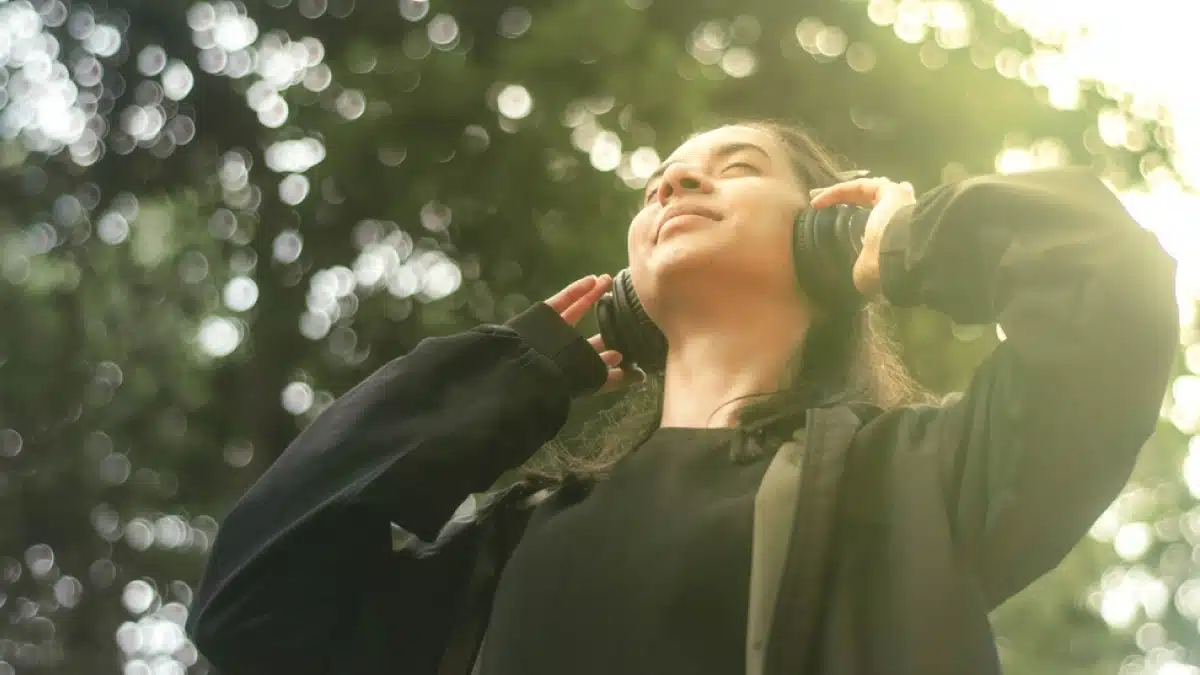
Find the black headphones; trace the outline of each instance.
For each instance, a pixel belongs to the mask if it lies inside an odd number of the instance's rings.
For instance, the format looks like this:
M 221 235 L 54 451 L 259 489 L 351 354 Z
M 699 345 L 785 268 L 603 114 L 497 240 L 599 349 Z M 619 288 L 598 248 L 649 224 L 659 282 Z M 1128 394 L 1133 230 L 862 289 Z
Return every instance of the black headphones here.
M 793 260 L 798 285 L 820 304 L 831 311 L 858 311 L 865 301 L 853 284 L 852 269 L 861 249 L 869 210 L 858 206 L 837 205 L 822 209 L 804 209 L 796 219 L 793 234 Z M 600 331 L 606 347 L 620 352 L 623 356 L 622 367 L 630 368 L 635 365 L 648 373 L 661 372 L 665 367 L 667 352 L 667 339 L 646 313 L 634 290 L 630 272 L 627 267 L 614 276 L 612 290 L 597 301 L 596 309 Z

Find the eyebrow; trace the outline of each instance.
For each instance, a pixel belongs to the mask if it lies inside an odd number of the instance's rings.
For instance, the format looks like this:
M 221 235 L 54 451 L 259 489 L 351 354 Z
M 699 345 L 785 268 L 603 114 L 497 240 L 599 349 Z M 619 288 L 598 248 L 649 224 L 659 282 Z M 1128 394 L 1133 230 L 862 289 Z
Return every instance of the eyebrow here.
M 757 151 L 769 160 L 770 156 L 766 150 L 755 144 L 747 142 L 731 142 L 718 147 L 714 154 L 717 158 L 722 159 L 746 150 Z M 667 168 L 673 164 L 678 163 L 677 161 L 671 161 L 663 164 L 654 170 L 646 180 L 647 185 L 656 179 L 661 177 Z

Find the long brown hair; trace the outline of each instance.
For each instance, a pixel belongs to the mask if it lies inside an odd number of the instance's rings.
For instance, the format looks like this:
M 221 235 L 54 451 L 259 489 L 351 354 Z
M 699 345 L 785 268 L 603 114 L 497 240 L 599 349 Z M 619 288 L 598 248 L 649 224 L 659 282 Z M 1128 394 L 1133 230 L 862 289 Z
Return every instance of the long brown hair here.
M 812 323 L 786 370 L 781 389 L 749 397 L 735 417 L 744 437 L 772 439 L 785 436 L 801 425 L 806 409 L 846 402 L 864 402 L 884 409 L 910 403 L 928 403 L 936 400 L 909 375 L 888 332 L 886 304 L 876 300 L 853 312 L 825 312 Z M 604 478 L 616 463 L 649 436 L 658 426 L 662 410 L 662 375 L 627 389 L 620 402 L 588 423 L 576 438 L 549 442 L 522 470 L 523 477 L 541 482 L 558 482 L 573 478 L 590 482 Z M 765 131 L 779 139 L 788 150 L 803 190 L 831 185 L 842 180 L 848 169 L 801 127 L 766 121 L 736 122 Z M 737 461 L 750 460 L 775 448 L 769 440 L 758 443 L 735 443 L 733 458 Z

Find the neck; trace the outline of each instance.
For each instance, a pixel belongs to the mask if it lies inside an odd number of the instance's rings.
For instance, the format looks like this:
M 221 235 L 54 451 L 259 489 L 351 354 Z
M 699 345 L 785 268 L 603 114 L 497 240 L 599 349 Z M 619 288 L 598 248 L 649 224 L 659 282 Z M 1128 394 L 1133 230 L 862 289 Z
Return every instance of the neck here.
M 761 300 L 695 307 L 695 311 L 669 317 L 667 335 L 670 346 L 664 376 L 662 427 L 733 427 L 736 422 L 736 412 L 748 401 L 742 397 L 773 392 L 780 387 L 787 364 L 792 358 L 808 327 L 808 313 L 794 302 L 782 304 Z

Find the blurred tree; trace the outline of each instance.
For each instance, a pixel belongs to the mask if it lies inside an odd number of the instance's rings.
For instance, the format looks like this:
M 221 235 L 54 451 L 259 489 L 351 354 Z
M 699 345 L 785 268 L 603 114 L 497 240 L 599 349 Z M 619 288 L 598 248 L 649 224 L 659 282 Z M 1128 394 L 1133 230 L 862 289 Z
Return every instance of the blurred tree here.
M 300 428 L 349 385 L 425 336 L 504 319 L 580 274 L 620 268 L 633 185 L 684 135 L 727 118 L 768 117 L 802 121 L 852 161 L 924 185 L 994 168 L 997 154 L 1010 148 L 1033 162 L 1091 162 L 1120 186 L 1170 153 L 1168 131 L 1141 121 L 1145 144 L 1113 148 L 1097 141 L 1096 112 L 1115 103 L 1084 86 L 1075 109 L 1055 109 L 1027 65 L 1034 43 L 982 2 L 776 2 L 531 0 L 523 5 L 464 1 L 279 0 L 234 2 L 11 0 L 0 5 L 0 224 L 0 539 L 0 673 L 163 672 L 205 668 L 178 628 L 219 517 Z M 1107 563 L 1108 544 L 1093 543 L 1000 616 L 1006 658 L 1013 673 L 1110 672 L 1128 653 L 1153 650 L 1192 632 L 1175 614 L 1150 638 L 1114 638 L 1082 596 Z M 914 369 L 936 389 L 958 386 L 991 344 L 919 311 L 902 317 L 900 328 Z M 1166 522 L 1192 506 L 1171 459 L 1147 474 L 1176 500 L 1161 502 Z M 1168 547 L 1170 590 L 1194 574 L 1189 551 Z M 1168 435 L 1161 452 L 1178 459 L 1182 440 Z M 607 403 L 602 398 L 578 409 L 583 417 Z

